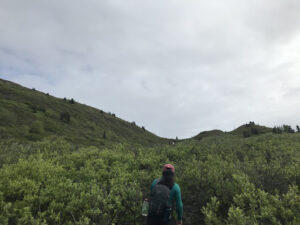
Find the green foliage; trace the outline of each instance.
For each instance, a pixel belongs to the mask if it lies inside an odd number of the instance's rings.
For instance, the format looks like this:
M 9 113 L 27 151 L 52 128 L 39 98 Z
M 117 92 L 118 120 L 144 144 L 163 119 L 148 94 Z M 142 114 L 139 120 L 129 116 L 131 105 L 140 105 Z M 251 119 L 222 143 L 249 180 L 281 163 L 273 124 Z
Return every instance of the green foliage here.
M 108 148 L 84 147 L 79 148 L 61 139 L 54 138 L 27 145 L 4 141 L 0 142 L 1 157 L 0 172 L 0 221 L 10 224 L 91 224 L 143 224 L 143 219 L 140 215 L 142 199 L 148 196 L 151 182 L 161 175 L 161 167 L 166 163 L 173 163 L 176 168 L 176 179 L 181 188 L 184 205 L 184 223 L 189 225 L 200 224 L 212 224 L 216 225 L 227 224 L 299 224 L 300 212 L 300 195 L 299 191 L 300 177 L 300 134 L 268 134 L 246 138 L 226 134 L 205 138 L 200 141 L 187 140 L 173 145 L 165 145 L 158 147 L 149 148 L 127 144 L 118 144 Z
M 31 127 L 30 128 L 29 132 L 35 134 L 39 134 L 43 132 L 43 125 L 40 121 L 37 121 L 33 122 Z
M 110 146 L 117 142 L 121 143 L 125 142 L 141 144 L 145 146 L 150 146 L 167 143 L 168 141 L 153 134 L 147 131 L 143 132 L 139 127 L 130 125 L 130 123 L 97 109 L 78 103 L 73 99 L 67 100 L 67 98 L 62 99 L 56 98 L 36 90 L 34 91 L 11 82 L 0 79 L 0 131 L 1 129 L 0 137 L 14 137 L 16 140 L 24 142 L 40 140 L 46 137 L 53 135 L 63 137 L 67 140 L 82 146 L 91 145 L 101 147 L 106 146 Z M 29 132 L 32 125 L 37 120 L 43 128 L 45 132 Z M 62 111 L 64 113 L 68 112 L 71 117 L 69 121 L 67 117 L 61 115 Z M 104 140 L 102 136 L 104 129 L 109 137 Z
M 61 145 L 62 152 L 51 152 L 37 153 L 28 157 L 28 159 L 20 159 L 18 163 L 4 166 L 1 170 L 0 177 L 1 181 L 0 188 L 0 193 L 1 221 L 7 221 L 11 224 L 36 224 L 43 222 L 46 224 L 81 224 L 82 221 L 88 221 L 88 224 L 113 224 L 118 222 L 124 224 L 133 224 L 138 221 L 141 207 L 140 200 L 142 196 L 139 185 L 130 172 L 129 167 L 133 162 L 133 155 L 124 156 L 118 148 L 113 156 L 109 150 L 100 151 L 94 148 L 86 148 L 70 154 L 64 154 L 70 151 Z M 122 161 L 129 163 L 123 165 Z
M 33 111 L 31 112 L 36 113 L 40 111 L 40 112 L 44 112 L 45 114 L 46 110 L 44 107 L 36 105 L 33 105 L 29 103 L 25 103 L 27 106 L 28 104 L 28 107 Z
M 282 133 L 295 133 L 295 130 L 293 129 L 292 128 L 290 125 L 283 125 L 281 126 L 275 126 L 272 130 L 273 133 L 281 134 Z M 299 132 L 299 127 L 297 124 L 297 132 Z
M 264 191 L 257 188 L 247 180 L 235 177 L 241 180 L 242 187 L 242 192 L 234 197 L 233 202 L 228 211 L 228 216 L 225 224 L 243 225 L 270 224 L 299 224 L 300 220 L 299 213 L 300 211 L 299 190 L 297 186 L 290 186 L 288 193 L 281 196 L 277 195 L 272 195 Z M 206 224 L 221 224 L 222 218 L 216 213 L 221 203 L 216 204 L 216 199 L 212 198 L 211 202 L 207 204 L 203 211 L 206 216 Z
M 3 107 L 0 107 L 0 126 L 8 125 L 9 126 L 13 125 L 16 121 L 15 115 L 12 113 L 7 109 Z
M 222 221 L 217 216 L 220 205 L 220 203 L 217 199 L 216 197 L 212 197 L 210 202 L 208 203 L 207 203 L 206 207 L 203 207 L 202 212 L 205 216 L 205 222 L 206 224 L 215 225 L 221 225 L 222 223 Z
M 241 126 L 229 133 L 232 133 L 230 134 L 240 135 L 246 138 L 250 137 L 250 136 L 262 134 L 271 132 L 272 130 L 272 129 L 267 127 L 258 125 L 253 122 L 248 122 L 250 123 Z
M 213 130 L 209 131 L 204 131 L 200 133 L 194 137 L 192 138 L 198 140 L 202 140 L 204 138 L 208 137 L 215 136 L 223 134 L 223 131 L 219 130 Z
M 60 113 L 60 119 L 61 121 L 66 123 L 70 123 L 70 114 L 67 112 L 64 112 Z

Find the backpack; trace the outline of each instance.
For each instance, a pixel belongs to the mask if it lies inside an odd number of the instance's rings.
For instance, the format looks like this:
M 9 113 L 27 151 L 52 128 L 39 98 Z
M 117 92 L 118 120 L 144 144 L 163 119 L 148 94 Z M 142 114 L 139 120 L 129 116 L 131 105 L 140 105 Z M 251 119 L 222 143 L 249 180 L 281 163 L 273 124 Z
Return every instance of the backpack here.
M 169 187 L 161 183 L 160 184 L 161 180 L 158 180 L 157 184 L 154 186 L 150 194 L 149 210 L 149 214 L 151 215 L 164 217 L 163 216 L 165 215 L 166 211 L 170 210 L 171 206 L 169 206 L 169 199 L 170 191 L 171 191 Z

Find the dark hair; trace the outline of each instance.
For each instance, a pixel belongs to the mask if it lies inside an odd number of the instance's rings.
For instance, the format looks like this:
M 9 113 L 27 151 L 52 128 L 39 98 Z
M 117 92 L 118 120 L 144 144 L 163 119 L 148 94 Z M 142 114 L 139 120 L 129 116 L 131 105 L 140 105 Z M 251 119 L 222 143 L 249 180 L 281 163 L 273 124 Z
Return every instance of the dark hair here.
M 161 182 L 163 184 L 167 186 L 171 189 L 173 187 L 174 183 L 174 173 L 170 170 L 165 171 L 163 172 L 163 176 Z

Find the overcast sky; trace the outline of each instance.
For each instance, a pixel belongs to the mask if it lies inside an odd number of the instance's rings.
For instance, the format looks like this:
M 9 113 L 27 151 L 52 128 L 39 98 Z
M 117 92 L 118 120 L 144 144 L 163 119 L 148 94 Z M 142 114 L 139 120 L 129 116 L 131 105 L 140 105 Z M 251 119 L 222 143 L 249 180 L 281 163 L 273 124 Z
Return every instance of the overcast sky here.
M 67 0 L 0 0 L 0 77 L 46 92 L 58 97 L 71 97 L 80 102 L 111 112 L 128 121 L 133 121 L 160 136 L 185 138 L 195 135 L 201 131 L 213 129 L 231 130 L 242 124 L 251 121 L 270 126 L 286 123 L 294 126 L 300 122 L 300 0 L 211 0 L 207 1 L 191 0 Z

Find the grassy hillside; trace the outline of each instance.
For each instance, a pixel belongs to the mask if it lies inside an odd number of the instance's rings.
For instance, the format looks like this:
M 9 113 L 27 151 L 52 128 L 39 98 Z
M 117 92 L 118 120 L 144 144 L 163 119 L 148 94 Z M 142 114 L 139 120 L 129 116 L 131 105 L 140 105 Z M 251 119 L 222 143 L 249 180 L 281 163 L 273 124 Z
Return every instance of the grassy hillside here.
M 255 135 L 263 134 L 267 133 L 271 133 L 272 131 L 272 129 L 265 126 L 261 126 L 256 124 L 253 122 L 248 122 L 250 123 L 241 126 L 234 130 L 230 132 L 232 134 L 239 135 L 247 138 L 248 137 Z
M 94 108 L 76 102 L 72 100 L 62 99 L 53 97 L 45 93 L 23 87 L 14 83 L 0 79 L 0 139 L 5 139 L 12 138 L 24 141 L 37 141 L 49 136 L 61 136 L 73 143 L 85 145 L 92 145 L 101 146 L 114 143 L 123 143 L 123 142 L 147 145 L 165 143 L 168 141 L 157 136 L 140 127 L 116 117 L 114 114 L 110 114 Z
M 201 140 L 208 137 L 217 136 L 228 134 L 246 138 L 257 135 L 259 135 L 267 133 L 272 133 L 272 128 L 269 128 L 265 126 L 261 126 L 254 123 L 254 122 L 250 122 L 247 124 L 241 125 L 241 126 L 232 131 L 228 132 L 224 132 L 220 130 L 218 130 L 204 131 L 193 137 L 192 138 L 192 139 L 197 140 Z
M 223 134 L 223 131 L 219 130 L 213 130 L 209 131 L 204 131 L 193 137 L 191 138 L 197 140 L 202 140 L 202 139 L 207 137 L 220 135 Z

